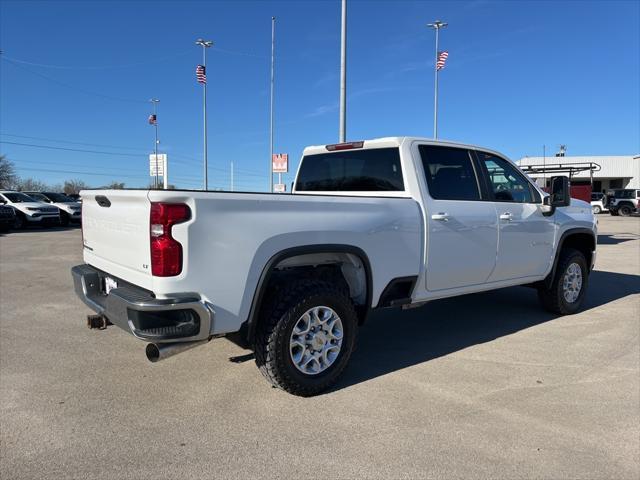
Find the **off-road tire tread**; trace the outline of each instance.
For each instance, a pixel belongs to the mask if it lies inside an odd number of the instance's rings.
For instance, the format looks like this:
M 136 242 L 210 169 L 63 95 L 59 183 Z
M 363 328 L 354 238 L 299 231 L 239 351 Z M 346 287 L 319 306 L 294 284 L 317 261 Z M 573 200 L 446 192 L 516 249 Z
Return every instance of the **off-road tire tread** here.
M 315 395 L 325 390 L 335 383 L 344 370 L 347 362 L 342 360 L 343 367 L 333 375 L 328 377 L 322 382 L 318 382 L 312 387 L 305 387 L 291 378 L 287 371 L 279 366 L 277 346 L 278 337 L 284 333 L 278 327 L 281 322 L 286 322 L 284 317 L 294 311 L 311 297 L 319 295 L 333 297 L 342 303 L 351 319 L 340 317 L 343 322 L 352 321 L 351 329 L 353 333 L 349 344 L 344 343 L 342 353 L 348 359 L 353 350 L 357 329 L 357 314 L 347 291 L 325 281 L 315 280 L 303 280 L 291 288 L 281 289 L 275 296 L 272 301 L 268 302 L 263 309 L 256 335 L 254 351 L 257 366 L 265 378 L 274 386 L 294 395 L 306 397 Z

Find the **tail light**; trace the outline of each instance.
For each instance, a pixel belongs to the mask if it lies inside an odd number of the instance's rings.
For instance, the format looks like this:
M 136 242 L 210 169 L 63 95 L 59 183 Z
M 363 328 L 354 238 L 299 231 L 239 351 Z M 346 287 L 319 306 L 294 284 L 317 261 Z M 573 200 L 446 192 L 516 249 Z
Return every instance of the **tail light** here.
M 180 274 L 182 270 L 182 245 L 172 237 L 172 226 L 179 223 L 185 222 L 191 218 L 191 211 L 187 204 L 179 204 L 152 202 L 150 214 L 150 233 L 151 263 L 152 275 L 162 277 L 175 276 Z

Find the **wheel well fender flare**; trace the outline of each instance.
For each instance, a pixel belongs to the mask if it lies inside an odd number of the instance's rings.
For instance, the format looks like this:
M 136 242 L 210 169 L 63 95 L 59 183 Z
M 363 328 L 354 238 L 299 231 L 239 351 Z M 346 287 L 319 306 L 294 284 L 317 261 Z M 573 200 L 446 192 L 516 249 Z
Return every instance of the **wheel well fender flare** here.
M 560 254 L 568 238 L 575 235 L 587 235 L 591 237 L 592 243 L 589 250 L 594 251 L 597 244 L 597 239 L 593 230 L 586 228 L 571 228 L 562 233 L 557 246 L 551 271 L 544 281 L 545 282 L 545 286 L 550 287 L 556 272 Z M 591 264 L 587 258 L 588 263 L 587 267 L 591 269 Z
M 265 265 L 259 278 L 256 288 L 254 292 L 248 317 L 244 325 L 246 339 L 251 346 L 253 342 L 265 291 L 276 265 L 289 258 L 307 254 L 340 253 L 345 253 L 352 254 L 358 257 L 362 263 L 365 273 L 366 284 L 365 319 L 371 309 L 373 290 L 373 285 L 371 264 L 367 255 L 361 248 L 352 245 L 334 244 L 316 244 L 285 249 L 273 255 Z

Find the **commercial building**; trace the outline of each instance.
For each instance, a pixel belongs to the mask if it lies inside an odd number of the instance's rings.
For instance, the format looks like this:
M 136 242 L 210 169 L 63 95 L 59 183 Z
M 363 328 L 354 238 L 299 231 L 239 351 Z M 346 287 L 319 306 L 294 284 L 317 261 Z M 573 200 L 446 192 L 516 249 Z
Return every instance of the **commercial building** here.
M 593 192 L 604 192 L 609 189 L 640 189 L 640 155 L 627 155 L 625 156 L 566 156 L 534 157 L 524 157 L 517 162 L 527 173 L 530 177 L 535 179 L 538 184 L 542 185 L 545 178 L 555 175 L 565 175 L 570 176 L 573 185 L 591 184 Z

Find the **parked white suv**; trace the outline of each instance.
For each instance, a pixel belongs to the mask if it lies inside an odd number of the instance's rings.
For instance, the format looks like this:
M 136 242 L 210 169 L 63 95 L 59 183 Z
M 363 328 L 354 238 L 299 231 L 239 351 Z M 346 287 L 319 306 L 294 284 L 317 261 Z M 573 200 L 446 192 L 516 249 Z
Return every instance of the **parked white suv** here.
M 28 225 L 49 226 L 60 224 L 60 218 L 59 209 L 46 203 L 40 202 L 21 192 L 13 191 L 0 191 L 0 203 L 12 206 L 14 208 L 16 216 L 15 223 L 15 229 L 21 229 Z
M 615 189 L 607 192 L 608 201 L 607 206 L 611 215 L 615 216 L 619 215 L 626 216 L 638 211 L 640 206 L 640 189 Z
M 437 299 L 518 285 L 534 286 L 544 307 L 558 315 L 576 313 L 581 306 L 595 258 L 597 223 L 588 202 L 570 198 L 568 177 L 553 177 L 550 196 L 543 192 L 509 160 L 498 152 L 475 146 L 410 137 L 394 137 L 367 141 L 309 147 L 304 151 L 292 195 L 171 190 L 83 190 L 83 264 L 72 269 L 76 293 L 98 315 L 89 317 L 89 326 L 104 328 L 111 323 L 147 342 L 146 355 L 153 362 L 233 332 L 255 351 L 256 364 L 273 385 L 297 395 L 314 395 L 330 387 L 345 368 L 355 345 L 357 331 L 372 309 L 416 306 Z M 400 320 L 389 328 L 402 328 Z
M 81 202 L 76 201 L 64 194 L 53 192 L 29 192 L 25 191 L 24 193 L 37 200 L 58 207 L 60 211 L 60 221 L 61 225 L 66 226 L 71 222 L 81 223 Z
M 599 214 L 608 211 L 606 204 L 606 197 L 603 193 L 595 192 L 591 194 L 591 202 L 592 209 L 594 214 Z

